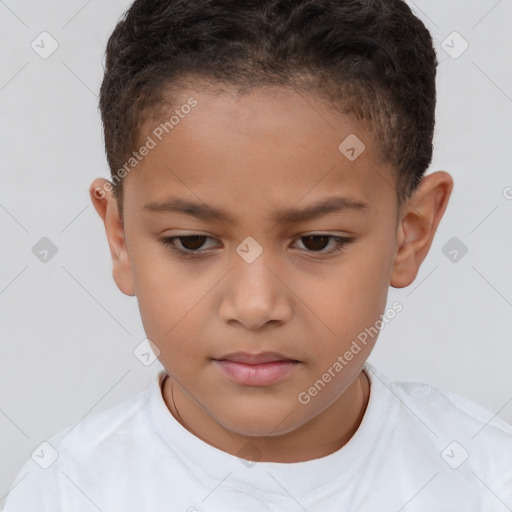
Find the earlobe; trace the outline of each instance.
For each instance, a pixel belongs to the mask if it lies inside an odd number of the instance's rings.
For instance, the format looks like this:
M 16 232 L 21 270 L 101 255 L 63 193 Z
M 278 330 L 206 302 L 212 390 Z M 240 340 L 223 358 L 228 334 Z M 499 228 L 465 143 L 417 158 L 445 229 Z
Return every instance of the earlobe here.
M 126 240 L 124 227 L 120 217 L 117 201 L 113 194 L 110 182 L 101 178 L 96 178 L 90 186 L 89 192 L 92 202 L 97 212 L 104 224 L 111 255 L 113 267 L 113 278 L 121 292 L 127 295 L 131 296 L 135 295 L 133 278 L 130 263 Z
M 421 265 L 428 253 L 438 226 L 447 207 L 453 187 L 453 179 L 447 172 L 439 171 L 425 177 L 404 207 L 398 227 L 397 238 L 397 246 L 390 283 L 391 287 L 400 288 L 408 286 L 414 281 Z

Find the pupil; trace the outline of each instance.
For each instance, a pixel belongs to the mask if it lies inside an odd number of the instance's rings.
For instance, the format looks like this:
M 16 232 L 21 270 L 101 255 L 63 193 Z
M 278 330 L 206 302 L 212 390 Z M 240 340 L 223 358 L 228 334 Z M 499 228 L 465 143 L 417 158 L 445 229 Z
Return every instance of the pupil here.
M 311 236 L 302 237 L 304 245 L 309 249 L 315 251 L 320 251 L 324 249 L 328 245 L 328 241 L 330 237 L 326 236 L 310 235 Z M 205 236 L 199 235 L 181 237 L 181 243 L 184 248 L 191 251 L 199 249 L 204 243 Z M 304 244 L 304 240 L 306 241 Z
M 185 249 L 192 250 L 196 250 L 200 248 L 204 243 L 205 236 L 200 235 L 196 235 L 192 236 L 182 237 L 181 243 Z M 192 242 L 191 244 L 188 242 Z M 189 246 L 192 245 L 192 247 Z
M 328 241 L 329 237 L 327 236 L 309 235 L 311 236 L 303 237 L 304 238 L 309 242 L 313 241 L 313 247 L 308 247 L 309 249 L 314 250 L 320 250 L 324 249 L 328 245 Z M 305 242 L 306 247 L 309 246 Z M 317 246 L 320 245 L 321 247 Z M 324 243 L 321 242 L 323 241 Z

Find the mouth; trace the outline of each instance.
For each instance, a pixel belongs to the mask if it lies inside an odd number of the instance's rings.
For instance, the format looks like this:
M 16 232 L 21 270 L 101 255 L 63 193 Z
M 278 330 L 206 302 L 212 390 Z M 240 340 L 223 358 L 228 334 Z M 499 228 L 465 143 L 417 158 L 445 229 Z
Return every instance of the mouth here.
M 227 376 L 231 381 L 245 386 L 260 387 L 268 386 L 282 380 L 293 372 L 299 366 L 300 361 L 289 358 L 281 354 L 274 352 L 263 352 L 254 354 L 241 352 L 229 354 L 213 360 L 226 377 Z

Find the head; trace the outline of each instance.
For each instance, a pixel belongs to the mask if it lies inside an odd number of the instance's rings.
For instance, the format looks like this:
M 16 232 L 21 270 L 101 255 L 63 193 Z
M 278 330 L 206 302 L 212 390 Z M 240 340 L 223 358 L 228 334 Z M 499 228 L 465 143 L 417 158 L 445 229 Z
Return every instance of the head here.
M 109 39 L 100 103 L 112 183 L 97 178 L 90 186 L 91 199 L 104 222 L 112 257 L 114 279 L 122 293 L 136 296 L 147 337 L 158 347 L 159 357 L 184 397 L 225 427 L 245 435 L 279 435 L 299 428 L 334 404 L 358 376 L 377 339 L 375 334 L 351 349 L 361 333 L 378 324 L 385 312 L 388 288 L 411 285 L 429 249 L 451 193 L 452 179 L 445 171 L 424 176 L 431 161 L 434 124 L 436 59 L 429 32 L 402 0 L 255 1 L 213 0 L 136 0 Z M 297 362 L 290 374 L 267 385 L 244 385 L 230 379 L 217 362 L 233 352 L 277 352 Z M 333 377 L 308 401 L 304 393 L 327 372 Z M 340 366 L 339 357 L 351 350 L 354 356 Z

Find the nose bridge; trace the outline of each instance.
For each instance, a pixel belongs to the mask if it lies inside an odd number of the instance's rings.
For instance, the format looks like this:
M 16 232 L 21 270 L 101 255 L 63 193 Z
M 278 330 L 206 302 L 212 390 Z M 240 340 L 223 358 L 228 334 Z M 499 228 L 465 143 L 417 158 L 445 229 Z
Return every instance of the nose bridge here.
M 272 301 L 278 287 L 278 283 L 274 274 L 270 269 L 273 265 L 269 257 L 270 251 L 264 250 L 253 259 L 255 249 L 251 247 L 250 242 L 246 245 L 241 244 L 237 250 L 239 260 L 236 264 L 231 276 L 231 288 L 243 296 L 252 297 L 257 301 L 265 300 Z
M 238 254 L 242 248 L 242 253 L 235 255 L 237 259 L 233 269 L 229 274 L 222 297 L 220 313 L 224 321 L 237 321 L 249 328 L 255 328 L 271 320 L 282 321 L 289 317 L 291 311 L 288 290 L 277 276 L 277 272 L 273 267 L 277 264 L 270 256 L 271 251 L 264 250 L 253 259 L 255 247 L 251 247 L 251 241 L 248 241 L 248 247 L 242 244 L 236 249 Z

